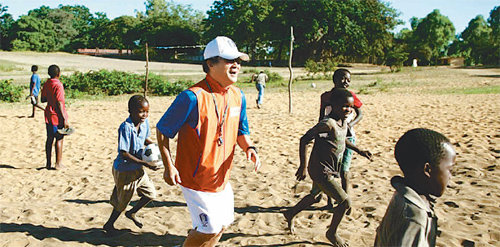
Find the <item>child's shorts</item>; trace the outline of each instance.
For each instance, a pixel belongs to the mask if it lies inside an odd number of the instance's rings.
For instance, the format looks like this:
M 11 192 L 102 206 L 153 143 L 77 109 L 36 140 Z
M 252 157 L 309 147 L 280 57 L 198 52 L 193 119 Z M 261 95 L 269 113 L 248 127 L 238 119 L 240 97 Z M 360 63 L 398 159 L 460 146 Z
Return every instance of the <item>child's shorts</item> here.
M 118 171 L 113 167 L 112 171 L 115 183 L 114 189 L 110 199 L 110 203 L 116 211 L 120 212 L 124 211 L 131 200 L 134 193 L 136 190 L 140 197 L 146 196 L 147 198 L 154 199 L 156 198 L 157 194 L 156 190 L 152 181 L 148 176 L 146 172 L 142 169 L 131 171 Z
M 188 207 L 191 216 L 193 229 L 199 232 L 207 234 L 219 233 L 223 227 L 229 226 L 234 220 L 234 197 L 232 188 L 229 182 L 227 183 L 223 191 L 219 192 L 203 192 L 194 190 L 181 186 L 182 191 Z
M 58 133 L 58 129 L 64 128 L 64 126 L 54 126 L 54 125 L 50 123 L 46 123 L 46 128 L 47 136 L 52 136 L 56 138 L 56 140 L 64 139 L 63 138 L 64 136 Z
M 353 156 L 353 150 L 350 149 L 346 147 L 344 153 L 343 152 L 343 157 L 341 163 L 341 171 L 343 171 L 348 172 L 350 168 L 352 156 Z M 351 136 L 346 138 L 353 144 L 355 144 L 356 140 L 355 136 Z
M 33 105 L 37 105 L 38 103 L 38 96 L 34 96 L 33 94 L 30 98 L 30 103 Z
M 344 190 L 340 184 L 336 182 L 334 176 L 330 176 L 326 174 L 322 174 L 324 175 L 319 175 L 312 178 L 313 182 L 313 186 L 310 192 L 310 194 L 315 195 L 320 194 L 318 193 L 323 192 L 327 195 L 332 198 L 334 198 L 337 203 L 340 203 L 347 199 L 348 197 L 347 193 Z

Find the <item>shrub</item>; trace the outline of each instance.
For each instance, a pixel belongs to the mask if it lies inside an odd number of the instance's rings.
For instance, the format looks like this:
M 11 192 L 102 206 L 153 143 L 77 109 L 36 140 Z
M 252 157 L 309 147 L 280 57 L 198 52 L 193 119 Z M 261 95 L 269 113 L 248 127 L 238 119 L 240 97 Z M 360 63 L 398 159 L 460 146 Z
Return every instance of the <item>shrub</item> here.
M 311 59 L 307 60 L 305 63 L 305 69 L 308 73 L 310 75 L 312 74 L 313 76 L 319 73 L 322 73 L 324 77 L 330 77 L 330 74 L 335 70 L 338 63 L 332 58 L 327 58 L 327 59 L 317 62 Z
M 132 73 L 117 71 L 100 70 L 98 71 L 90 71 L 86 73 L 76 72 L 69 76 L 62 76 L 61 79 L 63 82 L 68 93 L 68 98 L 73 96 L 77 97 L 81 96 L 81 92 L 92 95 L 116 95 L 125 94 L 142 93 L 144 89 L 144 76 Z M 150 74 L 148 80 L 148 91 L 154 95 L 175 95 L 188 87 L 190 83 L 182 81 L 182 82 L 169 83 L 161 77 L 154 74 Z
M 24 89 L 25 88 L 21 86 L 17 86 L 12 84 L 12 80 L 2 80 L 4 81 L 0 81 L 0 99 L 1 101 L 12 102 L 18 102 L 21 100 Z
M 160 76 L 156 75 L 150 75 L 148 79 L 148 83 L 149 91 L 154 95 L 176 95 L 178 94 L 189 87 L 194 82 L 190 81 L 177 81 L 173 83 L 168 82 L 163 80 Z

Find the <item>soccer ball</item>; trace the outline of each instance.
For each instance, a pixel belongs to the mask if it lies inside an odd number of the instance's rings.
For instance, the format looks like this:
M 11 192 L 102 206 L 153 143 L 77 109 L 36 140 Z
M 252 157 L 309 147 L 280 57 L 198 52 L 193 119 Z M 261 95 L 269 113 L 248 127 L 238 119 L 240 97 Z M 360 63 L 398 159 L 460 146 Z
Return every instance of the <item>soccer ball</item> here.
M 316 84 L 314 83 L 312 83 L 310 84 L 311 88 L 316 88 Z
M 153 143 L 146 146 L 143 152 L 142 156 L 142 160 L 146 161 L 147 162 L 154 162 L 159 166 L 163 166 L 162 158 L 158 147 L 157 145 Z

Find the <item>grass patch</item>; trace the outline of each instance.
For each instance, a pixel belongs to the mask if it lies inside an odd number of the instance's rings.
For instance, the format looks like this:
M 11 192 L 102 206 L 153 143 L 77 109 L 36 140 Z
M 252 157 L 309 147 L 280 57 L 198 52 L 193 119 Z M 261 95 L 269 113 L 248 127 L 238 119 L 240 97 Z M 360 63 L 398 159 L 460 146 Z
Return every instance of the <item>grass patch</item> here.
M 11 72 L 17 70 L 21 70 L 17 65 L 9 61 L 4 60 L 0 60 L 0 72 Z
M 500 94 L 500 86 L 498 85 L 490 85 L 488 86 L 478 87 L 458 88 L 452 88 L 440 89 L 432 91 L 431 92 L 431 93 L 440 94 L 461 94 L 465 95 L 470 94 Z
M 368 84 L 362 86 L 358 89 L 358 93 L 361 94 L 369 94 L 379 92 L 389 92 L 392 90 L 391 89 L 403 86 L 404 83 L 393 80 L 390 82 L 385 81 L 380 78 L 376 78 L 376 80 L 375 81 Z

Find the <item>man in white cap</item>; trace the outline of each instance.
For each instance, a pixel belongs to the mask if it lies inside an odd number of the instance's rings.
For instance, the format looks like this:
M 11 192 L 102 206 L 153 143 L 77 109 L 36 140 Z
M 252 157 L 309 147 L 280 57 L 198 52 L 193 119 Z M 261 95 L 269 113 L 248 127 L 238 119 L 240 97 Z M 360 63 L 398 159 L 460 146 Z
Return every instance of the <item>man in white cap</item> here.
M 260 164 L 259 156 L 249 137 L 249 130 L 246 112 L 246 102 L 243 92 L 233 85 L 237 80 L 238 74 L 241 68 L 241 61 L 249 61 L 249 55 L 239 52 L 233 41 L 227 37 L 219 36 L 207 44 L 204 53 L 203 69 L 206 74 L 206 78 L 179 94 L 157 124 L 157 137 L 163 161 L 165 165 L 164 179 L 170 186 L 179 184 L 191 215 L 193 229 L 189 231 L 183 246 L 215 246 L 226 228 L 234 219 L 234 196 L 229 180 L 236 144 L 245 152 L 247 159 L 252 161 L 255 165 L 255 171 L 259 170 Z M 173 138 L 178 134 L 177 148 L 175 164 L 172 159 L 169 140 Z

